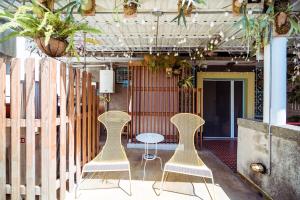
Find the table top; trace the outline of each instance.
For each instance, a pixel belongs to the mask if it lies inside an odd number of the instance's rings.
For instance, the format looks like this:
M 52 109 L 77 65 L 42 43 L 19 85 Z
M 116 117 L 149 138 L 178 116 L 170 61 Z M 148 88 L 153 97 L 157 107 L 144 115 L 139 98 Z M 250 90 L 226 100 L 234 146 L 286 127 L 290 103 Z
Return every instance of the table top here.
M 158 133 L 142 133 L 138 135 L 137 134 L 136 139 L 139 141 L 144 143 L 148 143 L 152 144 L 162 142 L 164 140 L 164 136 Z

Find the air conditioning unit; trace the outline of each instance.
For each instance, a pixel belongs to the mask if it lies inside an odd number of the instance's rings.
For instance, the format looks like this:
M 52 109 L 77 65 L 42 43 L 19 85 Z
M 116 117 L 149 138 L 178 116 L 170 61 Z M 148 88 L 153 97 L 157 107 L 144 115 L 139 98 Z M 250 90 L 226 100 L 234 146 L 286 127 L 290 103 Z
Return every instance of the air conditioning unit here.
M 115 79 L 114 72 L 111 68 L 111 70 L 100 70 L 99 75 L 99 81 L 100 93 L 114 93 L 114 87 Z

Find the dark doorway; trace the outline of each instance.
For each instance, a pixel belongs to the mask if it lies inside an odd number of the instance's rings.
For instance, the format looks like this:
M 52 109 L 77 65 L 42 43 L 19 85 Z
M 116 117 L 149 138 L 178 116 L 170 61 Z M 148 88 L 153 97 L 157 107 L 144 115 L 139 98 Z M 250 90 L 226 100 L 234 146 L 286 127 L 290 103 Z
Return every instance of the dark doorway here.
M 205 80 L 203 83 L 203 115 L 205 122 L 203 133 L 203 137 L 216 138 L 232 138 L 237 137 L 237 118 L 243 117 L 243 81 L 225 80 Z

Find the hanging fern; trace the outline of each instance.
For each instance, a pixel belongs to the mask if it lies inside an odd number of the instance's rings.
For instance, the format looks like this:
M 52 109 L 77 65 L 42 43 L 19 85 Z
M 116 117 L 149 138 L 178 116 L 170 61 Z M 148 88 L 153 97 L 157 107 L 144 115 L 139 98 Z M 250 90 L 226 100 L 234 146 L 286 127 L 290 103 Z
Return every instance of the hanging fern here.
M 96 34 L 100 34 L 101 30 L 91 27 L 85 23 L 80 23 L 75 21 L 70 12 L 64 18 L 61 12 L 66 9 L 74 9 L 75 3 L 71 3 L 61 9 L 57 11 L 51 11 L 43 6 L 43 5 L 33 0 L 32 5 L 28 5 L 20 6 L 16 12 L 12 13 L 5 11 L 0 11 L 0 19 L 3 19 L 7 22 L 0 26 L 0 33 L 1 33 L 10 29 L 10 33 L 1 39 L 0 42 L 3 42 L 15 37 L 19 36 L 26 37 L 34 39 L 39 38 L 45 38 L 45 44 L 48 45 L 50 38 L 52 38 L 64 41 L 66 40 L 68 41 L 67 52 L 77 55 L 75 48 L 74 39 L 76 32 L 83 32 Z

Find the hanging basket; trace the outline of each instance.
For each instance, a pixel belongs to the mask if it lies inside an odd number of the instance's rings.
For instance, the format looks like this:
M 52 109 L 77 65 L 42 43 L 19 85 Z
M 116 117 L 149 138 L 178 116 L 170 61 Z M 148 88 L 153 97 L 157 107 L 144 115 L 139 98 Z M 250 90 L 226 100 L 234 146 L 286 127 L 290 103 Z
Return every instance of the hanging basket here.
M 284 35 L 288 33 L 291 28 L 291 25 L 288 19 L 288 14 L 284 12 L 281 12 L 277 14 L 275 18 L 275 32 L 279 35 Z
M 167 79 L 168 78 L 172 78 L 172 67 L 168 67 L 166 69 L 165 67 L 166 74 Z
M 132 3 L 132 2 L 128 4 L 124 4 L 123 9 L 125 17 L 126 16 L 131 16 L 136 14 L 137 12 L 137 6 L 139 6 L 135 3 Z
M 50 38 L 49 44 L 46 47 L 45 42 L 45 38 L 43 37 L 39 37 L 41 38 L 37 38 L 34 40 L 40 50 L 47 55 L 51 57 L 60 57 L 65 55 L 66 53 L 66 49 L 68 45 L 68 42 L 65 40 L 59 40 L 54 38 Z
M 179 0 L 177 6 L 178 4 L 178 12 L 179 14 L 182 7 L 184 11 L 184 15 L 187 17 L 190 17 L 194 8 L 194 7 L 191 2 L 191 4 L 190 4 L 188 8 L 187 7 L 187 3 L 184 3 L 183 8 L 182 5 L 182 0 Z

